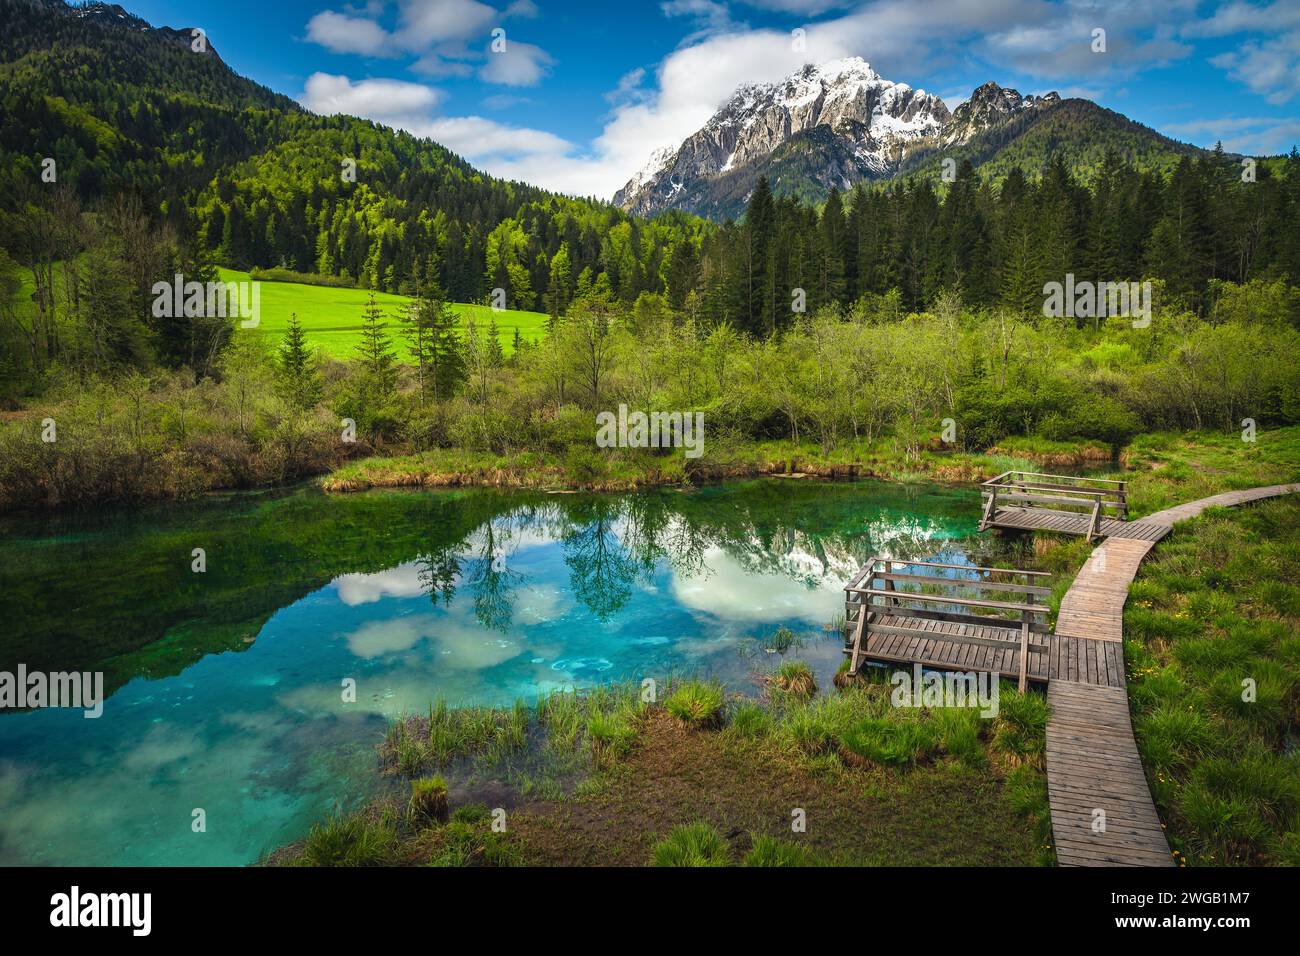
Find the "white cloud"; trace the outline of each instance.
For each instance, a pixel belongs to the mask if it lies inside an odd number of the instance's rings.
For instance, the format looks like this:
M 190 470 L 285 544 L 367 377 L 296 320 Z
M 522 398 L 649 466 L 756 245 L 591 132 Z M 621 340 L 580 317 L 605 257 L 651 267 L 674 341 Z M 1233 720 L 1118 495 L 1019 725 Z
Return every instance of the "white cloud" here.
M 1224 37 L 1242 34 L 1266 34 L 1266 38 L 1245 40 L 1236 49 L 1211 58 L 1211 63 L 1227 72 L 1228 76 L 1275 104 L 1287 103 L 1300 92 L 1300 5 L 1290 0 L 1277 0 L 1271 4 L 1229 3 L 1217 9 L 1211 17 L 1196 21 L 1183 28 L 1183 35 L 1191 37 Z
M 343 113 L 371 119 L 394 127 L 407 128 L 424 123 L 443 98 L 441 91 L 419 84 L 389 79 L 367 79 L 354 82 L 345 76 L 317 72 L 309 77 L 299 100 L 305 107 L 315 112 L 327 115 Z
M 312 17 L 307 26 L 307 38 L 334 52 L 367 55 L 391 55 L 389 48 L 390 35 L 373 20 L 349 16 L 325 10 Z
M 401 0 L 399 18 L 402 25 L 395 35 L 396 42 L 404 48 L 413 52 L 422 52 L 435 45 L 450 42 L 463 42 L 477 36 L 486 36 L 500 15 L 496 9 L 474 0 Z
M 1274 104 L 1285 104 L 1300 92 L 1300 30 L 1294 30 L 1267 41 L 1246 41 L 1237 51 L 1225 53 L 1210 59 L 1212 64 L 1225 70 L 1231 78 L 1245 85 Z
M 1286 0 L 1277 0 L 1272 4 L 1257 5 L 1243 2 L 1229 3 L 1219 7 L 1210 18 L 1196 21 L 1183 28 L 1182 34 L 1191 37 L 1221 37 L 1243 32 L 1273 32 L 1280 28 L 1300 27 L 1300 6 Z
M 541 47 L 507 38 L 504 48 L 500 52 L 490 51 L 487 55 L 485 65 L 477 72 L 480 78 L 492 83 L 513 86 L 535 86 L 555 62 Z
M 506 49 L 501 53 L 482 52 L 490 43 L 492 32 L 507 18 L 525 19 L 538 16 L 538 7 L 530 0 L 517 0 L 502 11 L 479 0 L 399 0 L 395 29 L 388 31 L 379 23 L 384 11 L 383 3 L 369 3 L 362 9 L 349 9 L 344 13 L 325 11 L 314 16 L 308 21 L 307 38 L 334 52 L 386 57 L 415 56 L 411 69 L 421 75 L 435 77 L 472 75 L 478 62 L 477 75 L 486 82 L 512 86 L 535 86 L 555 62 L 548 52 L 535 45 L 507 36 Z
M 904 79 L 976 58 L 1003 65 L 1000 70 L 1053 81 L 1040 89 L 1084 90 L 1091 99 L 1117 93 L 1113 82 L 1189 54 L 1188 31 L 1176 25 L 1195 22 L 1197 0 L 1149 0 L 1141 5 L 1112 0 L 1062 4 L 1039 0 L 874 0 L 841 13 L 846 4 L 824 0 L 752 0 L 748 6 L 776 8 L 808 16 L 802 49 L 796 51 L 789 31 L 750 28 L 731 19 L 728 6 L 715 0 L 663 0 L 664 15 L 694 19 L 696 30 L 652 69 L 638 67 L 626 73 L 606 96 L 612 108 L 601 132 L 587 144 L 575 144 L 545 131 L 505 125 L 482 117 L 437 118 L 431 108 L 395 123 L 392 107 L 362 114 L 437 139 L 494 175 L 520 179 L 563 192 L 609 198 L 659 148 L 676 145 L 700 127 L 742 83 L 772 82 L 808 63 L 859 54 L 885 77 Z M 1218 64 L 1243 81 L 1276 97 L 1291 96 L 1300 70 L 1285 71 L 1295 52 L 1283 39 L 1260 38 L 1223 57 Z M 480 18 L 479 28 L 490 22 L 477 0 L 437 0 L 421 22 L 426 40 L 441 37 L 419 62 L 429 75 L 465 74 L 478 43 L 431 29 L 453 5 Z M 476 69 L 482 79 L 515 87 L 535 84 L 552 62 L 542 49 L 509 37 L 507 54 L 488 54 Z M 1236 2 L 1222 8 L 1196 29 L 1206 33 L 1262 24 L 1271 8 Z M 1091 53 L 1091 30 L 1107 29 L 1107 53 Z M 364 101 L 366 80 L 348 96 Z M 945 97 L 955 103 L 969 94 L 954 90 Z M 402 0 L 404 17 L 417 0 Z M 474 50 L 456 49 L 460 42 L 470 42 Z M 506 14 L 523 15 L 512 6 Z
M 503 16 L 515 18 L 534 18 L 538 16 L 540 11 L 535 3 L 530 0 L 516 0 L 507 7 Z

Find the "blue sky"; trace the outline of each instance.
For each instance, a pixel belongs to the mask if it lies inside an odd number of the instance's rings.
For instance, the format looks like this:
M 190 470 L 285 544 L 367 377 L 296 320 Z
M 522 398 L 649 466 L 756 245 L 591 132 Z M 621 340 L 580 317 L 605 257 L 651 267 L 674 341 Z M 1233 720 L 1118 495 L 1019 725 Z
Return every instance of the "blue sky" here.
M 126 0 L 123 6 L 157 26 L 202 26 L 231 67 L 319 112 L 348 112 L 435 138 L 488 171 L 575 194 L 609 196 L 660 147 L 674 145 L 702 125 L 739 83 L 775 81 L 803 64 L 852 55 L 862 56 L 885 78 L 939 94 L 952 108 L 988 79 L 1023 92 L 1084 96 L 1179 139 L 1249 153 L 1282 153 L 1300 141 L 1300 0 L 1178 0 L 1058 2 L 1051 0 L 745 0 L 603 0 L 355 0 L 351 3 L 325 0 Z M 1093 51 L 1095 30 L 1105 30 L 1105 52 Z M 802 50 L 791 38 L 802 29 Z

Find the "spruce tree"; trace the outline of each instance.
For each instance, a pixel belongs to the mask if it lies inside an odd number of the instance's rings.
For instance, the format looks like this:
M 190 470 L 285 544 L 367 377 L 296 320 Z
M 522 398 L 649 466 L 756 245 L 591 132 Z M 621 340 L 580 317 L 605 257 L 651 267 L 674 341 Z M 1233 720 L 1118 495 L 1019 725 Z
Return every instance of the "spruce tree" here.
M 320 401 L 323 389 L 320 374 L 316 361 L 307 344 L 305 333 L 297 316 L 292 313 L 280 349 L 279 364 L 280 386 L 285 399 L 297 407 L 306 410 L 313 408 Z
M 372 290 L 362 314 L 362 340 L 358 348 L 370 385 L 383 400 L 390 397 L 396 389 L 397 371 L 390 338 L 386 331 L 388 323 L 381 321 L 385 314 L 375 301 L 375 295 Z

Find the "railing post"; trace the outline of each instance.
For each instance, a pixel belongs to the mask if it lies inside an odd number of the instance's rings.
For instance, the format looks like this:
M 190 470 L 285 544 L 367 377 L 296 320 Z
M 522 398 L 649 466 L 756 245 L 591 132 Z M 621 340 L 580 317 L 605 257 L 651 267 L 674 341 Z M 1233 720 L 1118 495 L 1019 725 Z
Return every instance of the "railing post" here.
M 1032 612 L 1027 608 L 1022 611 L 1022 624 L 1018 690 L 1021 694 L 1025 693 L 1027 685 L 1027 666 L 1029 649 L 1030 617 Z M 1034 594 L 1026 592 L 1024 604 L 1029 605 L 1034 604 Z
M 989 498 L 986 503 L 984 513 L 982 517 L 979 530 L 981 531 L 986 530 L 989 521 L 995 516 L 996 508 L 997 484 L 989 485 Z

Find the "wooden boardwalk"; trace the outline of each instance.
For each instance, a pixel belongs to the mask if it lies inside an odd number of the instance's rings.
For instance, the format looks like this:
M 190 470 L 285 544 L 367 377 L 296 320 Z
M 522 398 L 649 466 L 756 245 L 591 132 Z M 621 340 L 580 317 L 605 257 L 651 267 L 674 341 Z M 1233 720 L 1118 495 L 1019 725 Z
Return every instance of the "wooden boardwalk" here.
M 1047 696 L 1051 712 L 1045 735 L 1049 799 L 1057 858 L 1060 865 L 1173 866 L 1168 844 L 1153 802 L 1133 736 L 1126 687 L 1057 680 L 1048 685 Z
M 1140 520 L 1144 522 L 1163 524 L 1170 526 L 1177 522 L 1197 516 L 1210 507 L 1220 507 L 1233 506 L 1290 493 L 1300 492 L 1300 483 L 1294 483 L 1260 487 L 1223 493 L 1167 509 Z
M 1077 641 L 1089 649 L 1100 647 L 1118 664 L 1118 674 L 1078 666 L 1064 673 L 1048 665 L 1051 676 L 1047 694 L 1051 711 L 1047 725 L 1046 762 L 1050 806 L 1058 862 L 1064 866 L 1173 866 L 1169 848 L 1153 802 L 1132 731 L 1122 658 L 1123 606 L 1141 561 L 1175 522 L 1198 515 L 1208 507 L 1235 505 L 1300 490 L 1300 483 L 1225 493 L 1172 508 L 1117 528 L 1093 552 L 1062 600 L 1048 657 L 1070 656 L 1063 649 Z M 1148 527 L 1162 528 L 1164 533 L 1151 537 Z M 1125 533 L 1142 527 L 1138 536 Z
M 1033 476 L 1015 471 L 986 484 L 982 526 L 1080 534 L 1101 540 L 1062 599 L 1054 633 L 1030 613 L 1043 609 L 1034 603 L 1048 593 L 1043 587 L 1005 582 L 1005 576 L 1018 574 L 1034 580 L 1041 573 L 872 558 L 846 588 L 846 626 L 857 625 L 849 652 L 853 668 L 864 660 L 921 665 L 931 669 L 992 672 L 1006 678 L 1047 685 L 1046 768 L 1051 816 L 1058 863 L 1064 866 L 1173 866 L 1170 850 L 1153 802 L 1133 733 L 1128 702 L 1123 651 L 1123 609 L 1139 564 L 1176 522 L 1196 516 L 1209 507 L 1237 505 L 1300 490 L 1300 484 L 1286 484 L 1224 493 L 1171 508 L 1135 521 L 1126 521 L 1126 489 L 1091 491 L 1060 476 Z M 923 584 L 933 589 L 971 588 L 1024 594 L 1020 601 L 975 600 L 895 590 L 895 582 Z M 1091 515 L 1059 510 L 1060 497 L 1095 496 Z M 923 577 L 917 568 L 987 575 L 980 579 Z M 1036 501 L 1053 507 L 1022 508 L 998 505 L 999 499 Z M 1109 507 L 1119 518 L 1101 517 L 1106 499 L 1116 500 Z M 872 589 L 873 578 L 888 590 Z
M 1058 637 L 1085 638 L 1117 643 L 1122 641 L 1122 616 L 1129 586 L 1141 561 L 1154 545 L 1154 541 L 1119 538 L 1110 538 L 1094 550 L 1079 572 L 1074 582 L 1062 599 L 1058 614 L 1055 632 Z

